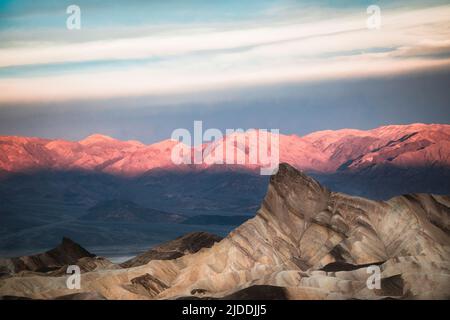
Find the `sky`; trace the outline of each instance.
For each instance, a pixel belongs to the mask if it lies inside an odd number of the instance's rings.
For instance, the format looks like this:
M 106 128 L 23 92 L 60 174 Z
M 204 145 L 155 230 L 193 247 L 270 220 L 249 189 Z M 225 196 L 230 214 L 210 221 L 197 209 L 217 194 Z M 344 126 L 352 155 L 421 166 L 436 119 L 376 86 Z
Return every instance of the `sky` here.
M 281 133 L 302 135 L 316 130 L 348 128 L 370 129 L 382 125 L 418 122 L 450 124 L 450 1 L 288 1 L 250 0 L 246 1 L 182 0 L 148 1 L 82 1 L 78 0 L 0 1 L 0 135 L 24 135 L 77 140 L 93 133 L 101 133 L 122 139 L 136 139 L 148 143 L 168 138 L 175 128 L 192 128 L 194 120 L 203 120 L 205 128 L 255 128 L 280 129 Z M 69 16 L 65 9 L 74 3 L 80 8 L 80 29 L 69 30 L 65 24 Z M 379 28 L 367 28 L 367 20 L 373 13 L 366 10 L 374 4 L 380 8 L 381 18 Z

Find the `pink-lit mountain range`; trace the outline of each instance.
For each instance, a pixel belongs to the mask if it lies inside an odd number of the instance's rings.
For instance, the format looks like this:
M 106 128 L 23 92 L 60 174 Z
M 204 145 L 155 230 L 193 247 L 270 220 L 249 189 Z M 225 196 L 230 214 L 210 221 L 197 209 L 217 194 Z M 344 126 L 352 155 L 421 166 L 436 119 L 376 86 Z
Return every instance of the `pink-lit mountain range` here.
M 350 129 L 318 131 L 301 137 L 296 135 L 279 135 L 280 155 L 280 162 L 286 162 L 299 169 L 307 171 L 326 174 L 344 170 L 353 171 L 385 165 L 401 168 L 418 167 L 450 167 L 450 125 L 442 124 L 413 124 L 409 125 L 389 125 L 366 131 Z M 148 145 L 135 141 L 122 141 L 103 135 L 95 134 L 79 141 L 54 140 L 31 137 L 5 136 L 0 137 L 0 169 L 11 173 L 41 170 L 73 170 L 94 171 L 123 176 L 136 176 L 154 169 L 177 170 L 203 170 L 212 169 L 210 165 L 178 166 L 171 161 L 172 148 L 179 142 L 170 139 Z M 235 137 L 225 136 L 222 141 L 202 145 L 203 151 L 209 146 L 209 152 L 224 146 L 226 140 Z M 241 145 L 234 145 L 233 153 L 248 153 L 248 147 Z M 240 170 L 255 170 L 259 165 L 238 166 Z M 237 166 L 222 166 L 228 170 Z M 221 168 L 215 165 L 213 169 Z

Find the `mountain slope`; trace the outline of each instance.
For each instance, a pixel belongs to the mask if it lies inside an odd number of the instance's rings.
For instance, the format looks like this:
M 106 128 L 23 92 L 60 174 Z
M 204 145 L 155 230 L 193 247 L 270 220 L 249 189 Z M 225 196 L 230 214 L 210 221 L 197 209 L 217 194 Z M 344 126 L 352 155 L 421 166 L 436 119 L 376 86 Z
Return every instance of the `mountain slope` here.
M 138 266 L 147 264 L 150 260 L 170 260 L 178 258 L 184 255 L 194 253 L 203 248 L 210 248 L 214 243 L 218 242 L 223 238 L 206 232 L 193 232 L 185 235 L 152 248 L 149 250 L 121 264 L 122 267 L 126 268 Z
M 119 199 L 115 199 L 113 200 L 109 200 L 98 203 L 94 206 L 88 209 L 88 213 L 79 218 L 82 220 L 93 221 L 131 222 L 179 222 L 185 219 L 183 216 L 158 210 L 142 207 L 131 201 Z
M 46 252 L 34 255 L 0 260 L 0 266 L 3 272 L 12 273 L 17 273 L 23 271 L 45 272 L 57 269 L 65 265 L 76 263 L 79 259 L 86 258 L 91 258 L 95 256 L 79 245 L 68 238 L 63 238 L 62 242 L 57 247 Z
M 203 170 L 208 168 L 216 170 L 226 170 L 239 168 L 249 170 L 256 170 L 265 165 L 260 157 L 256 163 L 249 162 L 252 147 L 265 146 L 261 131 L 248 131 L 244 133 L 233 133 L 218 141 L 205 143 L 202 147 L 204 163 L 193 165 L 177 165 L 172 162 L 171 157 L 172 150 L 178 143 L 172 140 L 166 140 L 148 146 L 136 141 L 122 141 L 96 134 L 78 142 L 20 137 L 0 137 L 0 170 L 12 173 L 43 170 L 87 170 L 123 176 L 137 176 L 151 170 L 162 169 L 180 171 Z M 316 132 L 303 137 L 268 134 L 279 139 L 280 162 L 286 162 L 299 169 L 317 173 L 333 173 L 339 171 L 356 171 L 386 165 L 402 168 L 409 167 L 450 167 L 450 125 L 430 124 L 412 124 L 410 125 L 393 125 L 365 131 L 346 129 L 333 131 L 329 130 Z M 221 162 L 234 163 L 237 156 L 241 154 L 246 163 L 238 166 L 215 166 L 213 160 L 216 153 Z M 226 153 L 226 145 L 231 146 L 230 154 Z M 185 146 L 186 152 L 192 150 Z
M 267 194 L 257 216 L 232 232 L 228 237 L 208 251 L 183 259 L 182 265 L 186 265 L 171 282 L 171 287 L 161 293 L 161 298 L 187 294 L 195 288 L 201 288 L 213 296 L 226 294 L 253 284 L 260 284 L 315 289 L 326 298 L 334 291 L 347 297 L 374 296 L 372 292 L 365 289 L 366 267 L 341 273 L 318 271 L 330 264 L 338 262 L 358 266 L 370 264 L 380 264 L 385 278 L 399 273 L 410 292 L 403 292 L 414 297 L 448 297 L 450 293 L 449 258 L 450 235 L 447 228 L 450 217 L 450 203 L 448 197 L 421 195 L 394 198 L 387 202 L 377 202 L 328 191 L 315 181 L 287 165 L 283 165 L 277 175 L 272 177 Z M 148 267 L 157 270 L 161 267 L 155 262 Z M 433 287 L 433 291 L 424 291 L 423 286 Z M 354 283 L 348 282 L 353 276 L 357 279 Z M 216 261 L 214 265 L 206 261 Z

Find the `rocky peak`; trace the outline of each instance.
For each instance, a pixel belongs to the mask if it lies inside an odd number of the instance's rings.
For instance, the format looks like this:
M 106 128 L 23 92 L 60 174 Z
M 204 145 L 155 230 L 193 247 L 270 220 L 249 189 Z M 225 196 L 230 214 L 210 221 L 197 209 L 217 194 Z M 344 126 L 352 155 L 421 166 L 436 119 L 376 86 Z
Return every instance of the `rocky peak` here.
M 65 237 L 63 237 L 61 244 L 56 247 L 55 249 L 48 251 L 48 253 L 53 254 L 59 255 L 62 258 L 67 260 L 68 259 L 78 260 L 79 258 L 86 257 L 93 257 L 96 255 L 92 254 L 80 245 L 69 238 Z
M 327 208 L 327 202 L 331 193 L 318 182 L 301 171 L 298 170 L 286 163 L 281 163 L 277 174 L 271 177 L 268 192 L 264 200 L 264 205 L 267 206 L 270 212 L 278 213 L 287 211 L 292 214 L 302 217 L 309 218 L 314 214 Z M 279 210 L 281 205 L 285 209 Z
M 93 144 L 97 143 L 108 142 L 116 141 L 117 140 L 109 136 L 100 134 L 93 134 L 91 135 L 90 135 L 84 139 L 79 141 L 80 144 L 87 145 Z
M 16 273 L 22 271 L 28 271 L 45 272 L 57 269 L 65 265 L 76 263 L 79 259 L 87 257 L 95 257 L 95 255 L 89 252 L 78 244 L 68 238 L 64 237 L 58 246 L 48 251 L 34 255 L 17 257 L 13 258 L 0 260 L 0 269 L 1 267 L 10 273 Z
M 132 267 L 146 264 L 152 260 L 168 260 L 177 258 L 187 254 L 194 253 L 202 249 L 212 247 L 217 242 L 221 241 L 223 239 L 216 235 L 206 232 L 192 232 L 179 237 L 171 241 L 158 245 L 143 253 L 121 264 L 122 267 Z

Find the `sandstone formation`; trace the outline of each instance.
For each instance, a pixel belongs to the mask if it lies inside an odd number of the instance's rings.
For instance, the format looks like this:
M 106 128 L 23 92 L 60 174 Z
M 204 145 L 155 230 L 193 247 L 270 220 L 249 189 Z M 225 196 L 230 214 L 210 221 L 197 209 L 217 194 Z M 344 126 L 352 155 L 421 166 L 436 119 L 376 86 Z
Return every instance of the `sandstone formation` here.
M 126 268 L 138 266 L 146 264 L 152 260 L 170 260 L 178 258 L 184 255 L 194 253 L 203 248 L 210 248 L 214 243 L 219 242 L 222 238 L 216 235 L 205 232 L 193 232 L 177 238 L 173 240 L 154 247 L 147 251 L 121 264 L 122 267 Z
M 225 298 L 248 299 L 257 298 L 292 299 L 450 299 L 450 197 L 425 194 L 399 196 L 386 201 L 374 201 L 330 191 L 311 178 L 289 165 L 283 164 L 277 174 L 271 178 L 266 196 L 256 216 L 233 231 L 225 238 L 211 247 L 170 260 L 152 260 L 143 265 L 121 269 L 99 270 L 82 274 L 82 288 L 76 292 L 65 287 L 66 277 L 45 277 L 40 275 L 16 276 L 0 279 L 0 295 L 49 299 L 76 293 L 95 293 L 108 299 L 132 299 Z M 380 267 L 381 287 L 373 288 L 367 285 L 370 274 L 368 266 Z
M 79 245 L 68 238 L 63 238 L 61 244 L 57 246 L 57 247 L 46 252 L 30 256 L 25 256 L 0 260 L 0 270 L 5 273 L 17 273 L 22 271 L 45 272 L 55 270 L 65 265 L 74 264 L 80 259 L 85 258 L 93 258 L 95 256 Z

